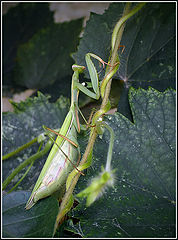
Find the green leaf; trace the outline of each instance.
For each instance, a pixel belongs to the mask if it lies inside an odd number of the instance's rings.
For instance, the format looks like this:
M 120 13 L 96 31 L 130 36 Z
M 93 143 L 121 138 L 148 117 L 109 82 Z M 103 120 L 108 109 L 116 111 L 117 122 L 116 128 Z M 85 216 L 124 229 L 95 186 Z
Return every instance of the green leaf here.
M 80 219 L 80 222 L 75 227 L 76 232 L 77 226 L 84 237 L 103 237 L 134 238 L 141 237 L 145 238 L 150 237 L 169 237 L 175 237 L 175 165 L 175 152 L 176 148 L 175 129 L 176 114 L 175 107 L 175 90 L 169 89 L 162 93 L 150 87 L 148 90 L 140 89 L 136 90 L 131 88 L 129 94 L 129 101 L 131 106 L 134 122 L 133 123 L 119 113 L 105 117 L 106 123 L 115 131 L 115 143 L 113 151 L 112 167 L 115 171 L 115 179 L 114 188 L 108 188 L 102 196 L 88 208 L 85 207 L 85 201 L 82 201 L 73 212 L 73 217 Z M 88 169 L 86 177 L 81 177 L 77 187 L 79 192 L 89 185 L 92 178 L 97 176 L 101 168 L 101 165 L 105 166 L 109 140 L 109 134 L 106 130 L 103 137 L 95 146 L 94 151 L 95 156 L 92 167 Z
M 52 237 L 55 223 L 58 210 L 58 201 L 53 197 L 46 198 L 45 201 L 40 201 L 38 205 L 34 206 L 32 210 L 25 210 L 25 205 L 30 195 L 30 192 L 20 191 L 18 192 L 13 192 L 4 196 L 3 198 L 2 209 L 3 231 L 3 237 L 7 238 L 18 238 L 41 237 Z
M 62 23 L 53 23 L 44 28 L 39 31 L 27 42 L 22 45 L 18 48 L 17 57 L 17 63 L 15 69 L 15 80 L 17 84 L 30 88 L 43 88 L 66 76 L 72 74 L 72 67 L 73 61 L 69 54 L 75 51 L 78 43 L 78 37 L 80 33 L 82 25 L 82 19 L 78 19 L 70 22 Z
M 131 119 L 131 114 L 128 101 L 128 91 L 130 86 L 146 88 L 150 85 L 160 91 L 163 91 L 169 87 L 175 88 L 175 28 L 176 19 L 175 16 L 175 3 L 147 3 L 142 9 L 127 22 L 125 28 L 122 39 L 121 44 L 125 45 L 125 50 L 121 55 L 121 51 L 119 48 L 120 66 L 118 71 L 115 76 L 118 80 L 118 90 L 120 98 L 118 109 L 119 112 Z M 82 39 L 79 44 L 78 51 L 73 56 L 77 64 L 86 66 L 85 59 L 85 54 L 91 52 L 97 55 L 107 62 L 110 56 L 111 36 L 114 26 L 121 16 L 123 11 L 124 3 L 112 3 L 103 15 L 91 14 L 90 19 L 87 23 Z M 101 71 L 101 67 L 96 62 L 97 71 Z M 103 74 L 100 74 L 100 79 L 102 79 L 104 72 L 103 70 Z M 87 70 L 85 75 L 89 77 Z M 122 93 L 120 90 L 122 87 Z
M 56 129 L 61 127 L 69 108 L 69 101 L 65 98 L 61 96 L 56 103 L 49 103 L 48 98 L 43 95 L 42 93 L 38 92 L 38 97 L 32 98 L 28 98 L 26 101 L 18 103 L 12 103 L 14 107 L 14 113 L 10 112 L 3 114 L 2 118 L 3 130 L 2 138 L 3 146 L 3 155 L 15 150 L 18 147 L 26 143 L 36 137 L 45 130 L 41 127 L 44 125 L 48 126 L 49 128 Z M 3 161 L 2 172 L 3 170 L 3 180 L 23 161 L 32 155 L 37 152 L 39 145 L 35 144 L 30 147 L 31 148 L 26 149 L 18 155 L 11 158 Z M 46 155 L 43 158 L 35 162 L 32 168 L 26 177 L 19 186 L 18 189 L 32 189 L 36 181 L 46 159 Z M 25 169 L 21 172 L 20 172 L 13 181 L 7 188 L 8 191 L 15 183 L 24 173 Z
M 16 59 L 17 49 L 20 44 L 24 43 L 30 39 L 37 31 L 51 22 L 53 22 L 53 13 L 49 9 L 49 3 L 21 3 L 17 6 L 12 8 L 3 16 L 3 81 L 6 86 L 12 84 L 12 74 L 15 64 Z
M 163 91 L 169 87 L 175 88 L 176 84 L 175 75 L 175 25 L 175 3 L 157 4 L 150 3 L 140 12 L 138 16 L 133 19 L 133 21 L 129 21 L 126 27 L 122 40 L 122 43 L 127 47 L 121 57 L 121 64 L 117 76 L 125 83 L 118 107 L 118 111 L 130 118 L 130 112 L 128 108 L 128 100 L 127 96 L 129 87 L 132 86 L 136 88 L 141 87 L 146 89 L 149 85 L 160 91 Z

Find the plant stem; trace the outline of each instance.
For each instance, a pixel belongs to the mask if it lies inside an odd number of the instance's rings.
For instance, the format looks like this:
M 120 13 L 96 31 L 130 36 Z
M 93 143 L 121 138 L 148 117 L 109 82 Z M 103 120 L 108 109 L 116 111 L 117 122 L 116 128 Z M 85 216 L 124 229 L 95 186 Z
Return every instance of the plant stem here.
M 122 18 L 117 22 L 113 31 L 111 44 L 112 48 L 112 51 L 110 63 L 111 66 L 114 66 L 117 61 L 119 61 L 118 54 L 118 50 L 122 37 L 125 26 L 125 22 L 142 8 L 146 3 L 141 3 L 139 4 L 130 11 L 131 3 L 127 3 L 125 8 L 123 14 Z M 112 78 L 111 78 L 107 84 L 107 86 L 105 89 L 105 94 L 102 102 L 101 109 L 104 109 L 108 101 L 110 93 Z M 113 67 L 108 67 L 105 76 L 106 76 L 111 69 Z
M 130 7 L 128 2 L 125 9 L 126 12 L 127 10 L 128 14 L 124 14 L 124 15 L 118 22 L 115 26 L 112 36 L 112 50 L 116 47 L 114 46 L 118 46 L 117 39 L 118 32 L 120 32 L 120 29 L 123 24 L 131 17 L 141 9 L 146 3 L 145 2 L 141 3 L 137 5 L 129 12 L 128 11 L 129 7 Z
M 38 141 L 38 137 L 37 137 L 33 139 L 27 143 L 21 146 L 14 151 L 7 154 L 2 157 L 2 160 L 5 160 L 17 154 L 23 150 L 27 148 L 33 144 Z
M 15 186 L 12 187 L 8 192 L 8 194 L 12 192 L 22 181 L 28 173 L 30 170 L 34 162 L 35 161 L 31 162 L 30 166 L 28 168 L 25 173 L 22 177 L 15 185 Z
M 112 48 L 111 62 L 111 66 L 114 65 L 117 60 L 118 56 L 118 48 L 120 44 L 121 40 L 124 30 L 125 26 L 125 22 L 121 24 L 119 23 L 123 22 L 122 19 L 123 19 L 125 15 L 127 15 L 130 9 L 131 5 L 130 1 L 129 3 L 127 3 L 123 13 L 122 17 L 117 23 L 113 31 L 111 44 Z M 119 25 L 120 27 L 120 28 L 118 27 Z
M 5 180 L 2 185 L 2 190 L 4 190 L 9 184 L 14 177 L 25 167 L 29 164 L 32 163 L 32 162 L 46 154 L 49 150 L 51 146 L 54 143 L 50 140 L 49 139 L 44 148 L 44 149 L 39 152 L 38 152 L 27 159 L 16 168 L 15 169 Z

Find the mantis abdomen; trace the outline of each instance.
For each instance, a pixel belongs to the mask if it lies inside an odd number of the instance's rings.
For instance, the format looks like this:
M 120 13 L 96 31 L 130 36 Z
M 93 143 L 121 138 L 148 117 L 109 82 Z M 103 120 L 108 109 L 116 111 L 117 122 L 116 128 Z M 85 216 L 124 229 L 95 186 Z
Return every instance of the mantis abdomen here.
M 26 206 L 26 210 L 32 207 L 37 201 L 41 199 L 49 196 L 55 193 L 57 191 L 60 196 L 60 192 L 63 192 L 63 189 L 67 178 L 69 174 L 73 169 L 73 164 L 76 164 L 79 157 L 79 148 L 76 147 L 66 140 L 64 140 L 63 145 L 62 143 L 59 149 L 58 149 L 49 166 L 49 167 L 44 175 L 43 179 L 42 179 L 40 184 L 36 191 L 32 194 Z M 72 126 L 67 135 L 68 138 L 73 141 L 77 144 L 76 133 L 75 127 L 73 126 Z

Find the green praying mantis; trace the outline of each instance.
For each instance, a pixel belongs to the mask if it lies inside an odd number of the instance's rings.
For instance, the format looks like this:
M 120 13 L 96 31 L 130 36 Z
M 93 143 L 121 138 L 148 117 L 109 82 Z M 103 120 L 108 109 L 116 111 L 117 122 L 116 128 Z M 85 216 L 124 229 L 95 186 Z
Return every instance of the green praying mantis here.
M 26 209 L 30 209 L 38 200 L 46 197 L 51 195 L 61 189 L 64 185 L 69 174 L 72 170 L 75 167 L 77 171 L 81 173 L 81 171 L 88 166 L 87 164 L 79 169 L 75 166 L 80 156 L 80 150 L 77 141 L 77 132 L 80 133 L 80 125 L 78 115 L 79 109 L 78 105 L 78 101 L 79 91 L 81 91 L 90 97 L 95 99 L 99 99 L 100 95 L 103 95 L 104 89 L 101 91 L 100 83 L 98 78 L 98 74 L 94 65 L 91 59 L 91 57 L 96 59 L 103 64 L 108 64 L 95 54 L 89 53 L 85 57 L 86 62 L 89 72 L 91 80 L 91 84 L 94 92 L 93 92 L 79 82 L 79 75 L 84 71 L 85 67 L 77 65 L 73 65 L 72 68 L 74 72 L 73 74 L 71 88 L 71 104 L 70 109 L 66 117 L 60 130 L 57 134 L 58 136 L 49 154 L 44 166 L 36 183 L 33 190 L 31 195 L 26 205 Z M 106 76 L 103 81 L 106 81 L 114 75 L 118 68 L 118 63 L 113 66 L 110 72 Z M 52 131 L 48 127 L 47 130 Z

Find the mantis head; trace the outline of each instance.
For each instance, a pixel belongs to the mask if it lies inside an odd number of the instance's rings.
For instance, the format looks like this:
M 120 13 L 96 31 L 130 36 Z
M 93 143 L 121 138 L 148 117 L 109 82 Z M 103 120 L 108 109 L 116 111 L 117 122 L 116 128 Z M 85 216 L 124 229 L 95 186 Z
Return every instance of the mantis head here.
M 85 67 L 83 66 L 78 65 L 74 64 L 73 66 L 72 64 L 72 68 L 74 72 L 77 71 L 80 73 L 82 73 L 85 69 Z

